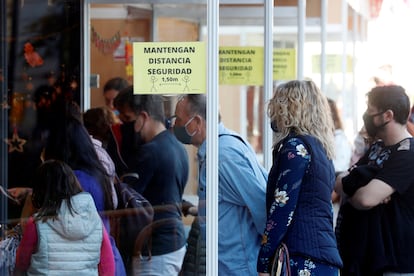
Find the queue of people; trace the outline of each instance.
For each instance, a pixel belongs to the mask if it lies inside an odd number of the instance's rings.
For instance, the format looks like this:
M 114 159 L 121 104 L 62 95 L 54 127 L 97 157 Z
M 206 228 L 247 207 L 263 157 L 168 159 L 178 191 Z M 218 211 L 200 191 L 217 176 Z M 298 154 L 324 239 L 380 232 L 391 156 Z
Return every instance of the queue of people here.
M 414 178 L 409 169 L 414 158 L 414 139 L 406 129 L 410 111 L 410 101 L 403 87 L 394 84 L 375 87 L 367 95 L 367 109 L 363 116 L 365 128 L 372 142 L 362 157 L 351 166 L 351 150 L 338 154 L 335 138 L 343 128 L 334 102 L 326 97 L 312 80 L 295 80 L 278 85 L 266 107 L 274 137 L 272 167 L 268 173 L 259 162 L 251 145 L 237 133 L 225 127 L 219 113 L 218 130 L 218 269 L 219 275 L 270 275 L 280 244 L 287 246 L 290 258 L 288 264 L 292 275 L 413 275 L 414 223 Z M 17 252 L 15 272 L 36 275 L 76 271 L 84 275 L 206 275 L 206 226 L 208 222 L 206 192 L 209 188 L 206 175 L 207 120 L 206 107 L 207 102 L 205 94 L 183 95 L 177 99 L 174 115 L 166 122 L 163 97 L 158 95 L 134 95 L 132 85 L 119 91 L 111 103 L 111 108 L 94 108 L 82 114 L 74 104 L 65 104 L 60 124 L 51 124 L 47 130 L 48 135 L 42 155 L 42 164 L 37 168 L 31 188 L 11 188 L 10 193 L 19 199 L 25 196 L 25 216 L 23 237 Z M 154 220 L 139 253 L 133 255 L 131 264 L 123 262 L 111 233 L 109 212 L 118 205 L 113 182 L 124 173 L 138 175 L 129 185 L 148 200 L 154 206 Z M 193 145 L 197 150 L 198 178 L 198 206 L 183 207 L 183 194 L 189 175 L 189 157 L 184 145 Z M 107 141 L 117 141 L 111 128 L 114 123 L 127 125 L 129 131 L 122 132 L 122 141 L 128 141 L 128 151 L 121 151 L 117 142 L 110 155 Z M 182 218 L 184 208 L 195 217 L 187 236 Z M 337 221 L 333 207 L 334 194 L 338 199 L 339 212 Z M 113 157 L 122 162 L 122 170 L 117 170 Z M 86 249 L 80 254 L 76 253 L 80 247 Z M 110 118 L 116 113 L 119 122 Z

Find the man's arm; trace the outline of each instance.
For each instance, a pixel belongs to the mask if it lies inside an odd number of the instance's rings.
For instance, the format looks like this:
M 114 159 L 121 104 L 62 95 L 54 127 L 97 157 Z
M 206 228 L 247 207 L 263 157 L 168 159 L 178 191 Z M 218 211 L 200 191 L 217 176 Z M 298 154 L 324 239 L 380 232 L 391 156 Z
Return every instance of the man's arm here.
M 265 226 L 266 218 L 266 180 L 261 178 L 260 179 L 256 176 L 248 163 L 248 161 L 243 159 L 238 159 L 234 156 L 233 158 L 220 159 L 219 172 L 219 179 L 223 195 L 227 199 L 225 200 L 234 204 L 247 207 L 251 213 L 253 221 L 259 235 L 261 235 Z
M 383 181 L 378 179 L 374 178 L 366 185 L 358 189 L 352 197 L 348 199 L 351 204 L 354 208 L 361 209 L 370 209 L 382 203 L 386 202 L 389 198 L 395 191 L 395 189 Z
M 345 172 L 340 173 L 336 178 L 334 190 L 338 195 L 342 196 L 343 194 L 342 178 L 343 178 L 349 174 L 349 172 L 347 171 L 343 171 Z

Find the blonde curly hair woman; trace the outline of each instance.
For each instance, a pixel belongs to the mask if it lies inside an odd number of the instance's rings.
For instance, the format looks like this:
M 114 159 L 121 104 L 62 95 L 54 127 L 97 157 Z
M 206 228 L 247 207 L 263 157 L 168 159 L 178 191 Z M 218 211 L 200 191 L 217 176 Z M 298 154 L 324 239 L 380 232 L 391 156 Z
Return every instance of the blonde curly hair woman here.
M 268 115 L 272 122 L 271 126 L 275 133 L 275 144 L 273 148 L 273 164 L 269 174 L 267 185 L 266 205 L 267 209 L 267 221 L 258 258 L 257 269 L 260 275 L 269 275 L 273 258 L 277 248 L 283 243 L 287 245 L 290 254 L 292 275 L 338 275 L 342 262 L 338 252 L 333 227 L 333 218 L 331 196 L 335 181 L 335 173 L 332 161 L 334 157 L 334 128 L 329 106 L 326 98 L 312 81 L 299 81 L 295 80 L 279 85 L 276 89 L 272 98 L 268 104 Z

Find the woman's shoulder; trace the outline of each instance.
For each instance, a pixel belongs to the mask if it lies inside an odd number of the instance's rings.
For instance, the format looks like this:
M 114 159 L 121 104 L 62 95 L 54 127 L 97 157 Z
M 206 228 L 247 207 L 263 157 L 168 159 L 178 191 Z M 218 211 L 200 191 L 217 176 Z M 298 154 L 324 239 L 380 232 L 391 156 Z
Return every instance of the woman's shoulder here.
M 94 179 L 95 178 L 86 172 L 87 171 L 81 170 L 74 170 L 74 173 L 80 182 L 82 180 L 89 181 L 93 181 Z
M 98 180 L 94 177 L 86 172 L 87 171 L 79 170 L 74 170 L 74 172 L 80 184 L 83 189 L 89 192 L 91 189 L 94 190 L 99 189 L 97 188 L 101 186 L 99 185 L 98 184 Z
M 307 143 L 305 136 L 295 135 L 293 136 L 289 136 L 284 139 L 283 144 L 284 147 L 295 148 L 299 146 L 303 146 L 306 148 L 308 148 L 308 141 Z
M 301 156 L 303 158 L 307 160 L 309 160 L 311 155 L 311 149 L 309 145 L 309 141 L 304 140 L 308 139 L 298 135 L 292 136 L 293 135 L 286 137 L 282 142 L 280 146 L 280 150 L 281 154 L 286 154 L 288 159 L 292 159 L 293 155 L 297 156 Z
M 282 142 L 281 147 L 285 148 L 294 149 L 299 147 L 303 147 L 308 148 L 308 144 L 302 136 L 287 136 Z

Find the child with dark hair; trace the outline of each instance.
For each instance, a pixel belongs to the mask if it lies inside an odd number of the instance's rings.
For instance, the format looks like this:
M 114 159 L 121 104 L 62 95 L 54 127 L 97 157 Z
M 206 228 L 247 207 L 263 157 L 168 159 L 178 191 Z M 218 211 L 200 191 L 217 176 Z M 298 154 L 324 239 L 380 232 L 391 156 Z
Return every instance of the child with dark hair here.
M 118 175 L 123 175 L 127 170 L 127 166 L 120 153 L 119 146 L 112 129 L 115 122 L 113 112 L 106 107 L 98 107 L 96 108 L 92 108 L 86 111 L 83 115 L 83 122 L 91 137 L 96 150 L 101 160 L 107 166 L 105 166 L 110 176 L 115 176 L 115 170 Z
M 38 210 L 28 221 L 20 244 L 17 251 L 16 262 L 16 273 L 27 273 L 27 275 L 47 275 L 59 273 L 65 274 L 76 273 L 80 275 L 114 275 L 115 267 L 111 245 L 108 234 L 100 218 L 91 195 L 83 191 L 72 169 L 64 161 L 50 160 L 39 166 L 34 175 L 33 184 L 32 203 Z
M 87 130 L 80 120 L 76 117 L 68 115 L 62 122 L 62 125 L 58 125 L 51 129 L 47 145 L 44 151 L 44 155 L 45 159 L 57 159 L 62 160 L 68 164 L 73 170 L 82 188 L 91 194 L 94 200 L 97 209 L 100 214 L 107 232 L 110 232 L 110 227 L 109 218 L 103 214 L 106 211 L 110 211 L 114 210 L 114 205 L 113 198 L 115 195 L 113 186 L 110 178 L 100 160 Z M 114 254 L 116 267 L 115 271 L 117 276 L 122 276 L 126 275 L 125 268 L 120 254 L 113 238 L 111 236 L 110 239 Z
M 42 154 L 43 160 L 53 159 L 62 161 L 69 165 L 79 182 L 82 189 L 90 194 L 100 215 L 107 232 L 110 233 L 110 226 L 109 217 L 105 215 L 105 211 L 113 211 L 114 207 L 113 196 L 115 195 L 113 186 L 110 178 L 98 157 L 97 153 L 88 132 L 82 122 L 81 112 L 70 102 L 61 102 L 61 108 L 54 113 L 57 121 L 58 117 L 60 123 L 52 123 L 48 129 L 48 133 L 47 142 Z M 112 247 L 115 264 L 115 276 L 121 276 L 127 275 L 125 269 L 121 256 L 113 238 L 109 236 Z M 22 216 L 26 217 L 28 213 L 32 215 L 31 202 L 26 200 Z M 12 195 L 19 198 L 18 189 Z M 31 193 L 28 190 L 26 194 Z

